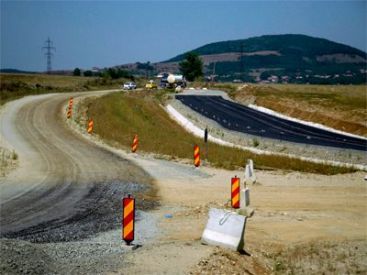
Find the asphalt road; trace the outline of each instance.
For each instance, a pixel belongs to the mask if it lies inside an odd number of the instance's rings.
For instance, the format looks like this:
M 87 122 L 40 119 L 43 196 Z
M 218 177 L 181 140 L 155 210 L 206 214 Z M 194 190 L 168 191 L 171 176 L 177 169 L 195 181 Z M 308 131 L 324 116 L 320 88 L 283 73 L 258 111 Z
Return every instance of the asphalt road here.
M 25 239 L 34 242 L 53 242 L 79 240 L 96 233 L 121 227 L 121 198 L 128 193 L 137 194 L 148 190 L 152 180 L 148 174 L 127 160 L 99 147 L 74 133 L 68 127 L 62 114 L 61 109 L 71 95 L 61 94 L 55 94 L 24 98 L 8 103 L 2 111 L 0 118 L 0 137 L 7 141 L 19 155 L 19 167 L 4 178 L 0 178 L 0 237 Z M 138 202 L 136 207 L 143 209 L 151 206 L 146 200 L 143 204 Z
M 298 143 L 332 147 L 338 148 L 359 150 L 363 151 L 367 151 L 367 140 L 356 138 L 335 133 L 280 118 L 252 109 L 243 105 L 226 100 L 219 96 L 206 96 L 184 95 L 177 95 L 176 98 L 195 111 L 208 118 L 214 120 L 219 124 L 224 127 L 231 130 L 262 137 L 281 140 Z

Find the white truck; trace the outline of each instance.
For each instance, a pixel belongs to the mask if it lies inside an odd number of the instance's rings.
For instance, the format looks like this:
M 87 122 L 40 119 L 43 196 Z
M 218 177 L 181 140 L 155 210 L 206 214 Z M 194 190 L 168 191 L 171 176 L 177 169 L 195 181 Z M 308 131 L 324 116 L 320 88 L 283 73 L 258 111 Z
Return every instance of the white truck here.
M 186 81 L 183 75 L 173 74 L 167 73 L 163 73 L 160 82 L 160 87 L 165 88 L 175 88 L 179 86 L 182 88 L 185 88 L 186 86 Z

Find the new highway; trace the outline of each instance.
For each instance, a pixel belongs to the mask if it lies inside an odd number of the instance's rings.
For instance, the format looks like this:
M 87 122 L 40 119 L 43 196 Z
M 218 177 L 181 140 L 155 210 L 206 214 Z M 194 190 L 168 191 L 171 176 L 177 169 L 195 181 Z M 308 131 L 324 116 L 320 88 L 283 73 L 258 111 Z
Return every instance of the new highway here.
M 227 129 L 261 137 L 298 143 L 332 147 L 337 148 L 350 149 L 363 151 L 367 151 L 367 143 L 366 139 L 359 138 L 348 136 L 284 119 L 265 113 L 256 110 L 237 103 L 226 100 L 220 96 L 177 95 L 176 99 L 180 100 L 182 103 L 204 116 L 215 121 L 223 127 Z

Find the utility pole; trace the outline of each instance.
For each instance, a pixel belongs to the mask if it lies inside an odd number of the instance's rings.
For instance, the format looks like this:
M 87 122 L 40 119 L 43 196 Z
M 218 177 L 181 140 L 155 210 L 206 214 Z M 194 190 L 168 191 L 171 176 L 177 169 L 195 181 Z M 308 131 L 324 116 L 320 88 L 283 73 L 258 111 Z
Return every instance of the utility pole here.
M 241 80 L 244 81 L 244 65 L 243 50 L 243 44 L 241 41 L 240 52 L 240 68 Z
M 216 72 L 216 60 L 213 64 L 213 69 L 211 78 L 211 82 L 214 83 L 215 76 Z
M 45 55 L 47 59 L 47 73 L 50 74 L 52 70 L 52 67 L 51 60 L 53 56 L 53 55 L 52 51 L 56 51 L 56 50 L 55 46 L 54 48 L 52 42 L 49 37 L 48 38 L 45 42 L 45 46 L 41 48 L 43 49 L 41 50 L 46 50 Z

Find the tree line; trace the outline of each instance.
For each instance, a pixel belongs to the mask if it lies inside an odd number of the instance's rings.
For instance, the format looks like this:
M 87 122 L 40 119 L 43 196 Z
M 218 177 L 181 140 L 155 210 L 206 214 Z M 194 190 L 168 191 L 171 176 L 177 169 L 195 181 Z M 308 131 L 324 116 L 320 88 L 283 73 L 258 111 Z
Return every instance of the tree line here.
M 115 79 L 123 78 L 134 79 L 134 77 L 129 71 L 118 68 L 109 68 L 101 71 L 95 72 L 91 70 L 87 70 L 83 71 L 79 68 L 75 68 L 73 72 L 74 77 L 75 76 L 79 76 L 92 77 L 92 76 L 99 77 Z
M 179 67 L 181 72 L 185 78 L 189 81 L 194 81 L 194 80 L 203 76 L 203 63 L 201 59 L 197 53 L 193 52 L 186 53 L 186 55 L 184 60 L 179 63 Z M 114 79 L 123 78 L 134 79 L 134 76 L 128 70 L 124 70 L 119 68 L 109 68 L 98 72 L 94 72 L 90 70 L 83 71 L 79 68 L 75 68 L 73 72 L 73 76 L 81 76 L 90 77 L 94 76 Z M 146 64 L 140 63 L 138 64 L 140 69 L 143 68 L 149 70 L 153 69 L 149 62 Z

